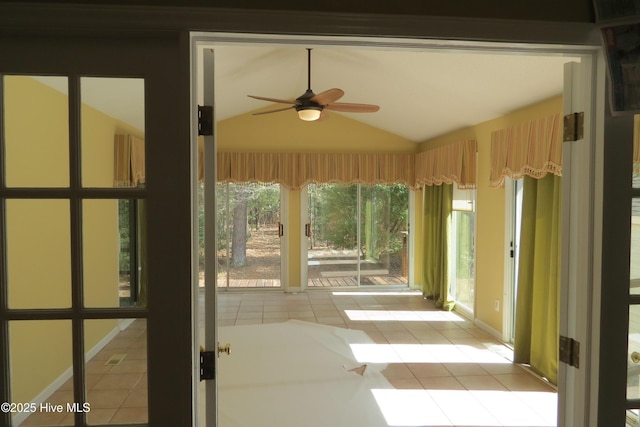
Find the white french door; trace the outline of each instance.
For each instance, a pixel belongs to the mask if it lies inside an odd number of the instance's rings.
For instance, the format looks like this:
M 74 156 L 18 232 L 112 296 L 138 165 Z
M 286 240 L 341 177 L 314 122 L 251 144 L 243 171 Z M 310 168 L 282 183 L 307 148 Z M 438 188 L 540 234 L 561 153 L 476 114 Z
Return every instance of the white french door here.
M 190 425 L 192 421 L 190 392 L 192 383 L 179 366 L 190 369 L 192 358 L 191 309 L 190 182 L 190 149 L 178 141 L 188 139 L 187 103 L 178 95 L 188 88 L 178 83 L 180 48 L 178 38 L 168 39 L 54 36 L 50 35 L 4 39 L 0 46 L 0 296 L 0 401 L 30 403 L 0 414 L 0 425 L 18 426 L 30 418 L 42 426 L 41 416 L 52 409 L 44 404 L 51 395 L 65 396 L 54 409 L 63 425 L 85 426 L 91 424 Z M 149 398 L 133 418 L 124 411 L 110 420 L 98 418 L 104 403 L 91 387 L 93 368 L 105 365 L 94 360 L 102 349 L 121 349 L 118 364 L 136 360 L 137 371 L 129 377 L 131 387 Z M 120 200 L 134 201 L 140 206 L 138 244 L 140 280 L 136 280 L 136 299 L 123 305 L 119 282 L 118 207 Z M 139 179 L 122 186 L 113 170 L 123 160 L 114 155 L 114 147 L 125 148 L 126 170 L 131 170 L 132 137 L 136 137 Z M 116 144 L 116 135 L 128 135 L 128 144 Z

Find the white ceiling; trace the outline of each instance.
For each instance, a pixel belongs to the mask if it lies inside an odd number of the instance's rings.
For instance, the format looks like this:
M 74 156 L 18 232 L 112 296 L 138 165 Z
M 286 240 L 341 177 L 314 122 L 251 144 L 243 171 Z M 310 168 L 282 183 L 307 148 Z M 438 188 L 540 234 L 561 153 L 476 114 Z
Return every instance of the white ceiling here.
M 561 94 L 564 63 L 576 59 L 558 54 L 537 55 L 517 53 L 442 50 L 424 51 L 359 47 L 335 47 L 317 46 L 312 50 L 311 86 L 315 94 L 337 86 L 346 92 L 340 102 L 380 104 L 380 111 L 373 113 L 330 113 L 343 115 L 403 137 L 414 142 L 420 142 L 439 135 L 495 118 L 527 105 Z M 215 87 L 216 117 L 218 121 L 249 112 L 287 106 L 253 99 L 246 96 L 253 95 L 292 100 L 304 93 L 307 87 L 307 52 L 304 46 L 280 45 L 234 45 L 215 47 Z M 137 79 L 119 79 L 117 86 L 114 79 L 87 78 L 82 80 L 82 100 L 90 105 L 139 129 L 143 129 L 143 83 Z M 66 93 L 66 80 L 39 79 Z M 294 109 L 273 114 L 290 115 L 291 120 L 298 120 Z
M 495 118 L 527 105 L 561 94 L 563 82 L 563 63 L 578 59 L 558 55 L 530 55 L 510 53 L 485 53 L 473 51 L 425 51 L 389 49 L 333 47 L 317 47 L 312 50 L 311 87 L 316 94 L 334 87 L 342 88 L 346 94 L 339 102 L 371 103 L 380 105 L 380 111 L 373 113 L 338 113 L 417 142 Z M 267 97 L 292 100 L 304 93 L 307 87 L 307 51 L 302 46 L 222 46 L 215 48 L 216 119 L 221 120 L 258 109 L 268 109 L 287 106 L 248 98 L 249 94 Z M 292 120 L 298 120 L 294 109 L 273 114 L 289 114 Z

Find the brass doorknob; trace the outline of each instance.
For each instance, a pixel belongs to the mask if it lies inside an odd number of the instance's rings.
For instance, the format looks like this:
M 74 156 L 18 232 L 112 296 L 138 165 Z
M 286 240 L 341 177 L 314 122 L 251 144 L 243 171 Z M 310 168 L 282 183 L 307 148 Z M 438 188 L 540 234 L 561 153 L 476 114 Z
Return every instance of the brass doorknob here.
M 640 363 L 640 353 L 636 351 L 634 351 L 633 353 L 632 351 L 631 358 L 632 362 L 638 364 L 636 363 Z
M 230 355 L 230 344 L 228 343 L 224 345 L 221 345 L 218 341 L 218 357 L 219 357 L 221 353 L 225 353 L 228 355 Z

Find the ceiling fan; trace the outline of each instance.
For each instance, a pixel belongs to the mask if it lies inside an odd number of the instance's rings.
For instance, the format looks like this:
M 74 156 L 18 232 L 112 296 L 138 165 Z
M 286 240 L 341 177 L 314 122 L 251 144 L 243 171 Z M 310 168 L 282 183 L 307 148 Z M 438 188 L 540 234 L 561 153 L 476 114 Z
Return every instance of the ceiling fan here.
M 300 96 L 293 101 L 249 95 L 248 96 L 255 99 L 292 105 L 287 107 L 261 112 L 253 113 L 253 115 L 261 115 L 293 109 L 297 111 L 300 119 L 306 121 L 313 121 L 326 117 L 325 109 L 329 110 L 347 112 L 375 112 L 379 110 L 379 106 L 370 104 L 348 103 L 341 103 L 335 102 L 345 94 L 341 89 L 335 88 L 316 94 L 311 89 L 311 48 L 307 48 L 308 54 L 308 87 L 305 93 Z

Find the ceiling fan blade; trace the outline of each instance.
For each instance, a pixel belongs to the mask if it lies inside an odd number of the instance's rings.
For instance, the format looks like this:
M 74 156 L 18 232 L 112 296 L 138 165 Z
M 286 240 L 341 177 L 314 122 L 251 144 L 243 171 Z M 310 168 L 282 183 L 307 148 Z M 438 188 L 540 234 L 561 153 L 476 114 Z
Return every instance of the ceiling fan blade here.
M 326 105 L 336 101 L 345 95 L 343 90 L 337 88 L 333 88 L 322 92 L 318 94 L 310 99 L 320 105 Z
M 278 103 L 292 104 L 296 105 L 296 101 L 278 99 L 274 98 L 263 97 L 250 95 L 247 95 L 247 96 L 255 99 L 273 102 Z
M 252 113 L 252 115 L 260 115 L 278 112 L 288 110 L 295 108 L 295 106 L 293 105 L 291 106 L 290 106 L 278 109 L 265 111 Z
M 331 110 L 335 111 L 348 112 L 376 112 L 381 108 L 377 105 L 369 104 L 347 103 L 332 103 L 325 106 L 325 108 Z
M 323 109 L 319 118 L 317 121 L 323 121 L 329 119 L 330 116 L 326 109 Z

